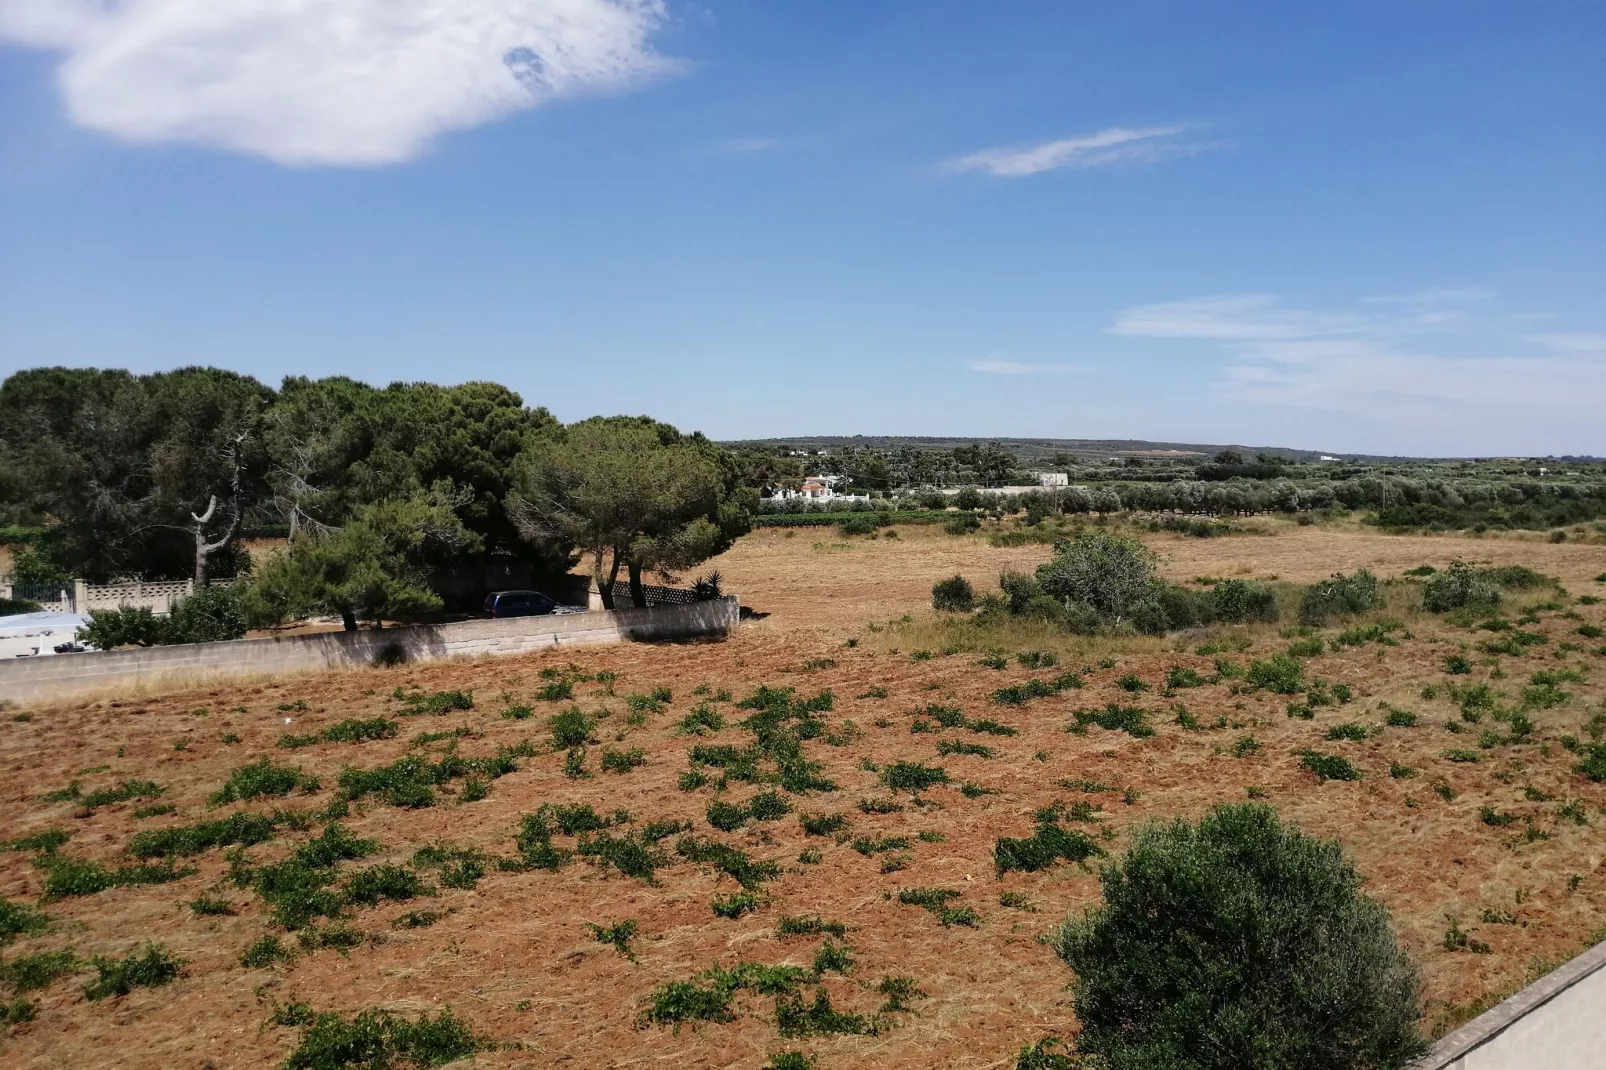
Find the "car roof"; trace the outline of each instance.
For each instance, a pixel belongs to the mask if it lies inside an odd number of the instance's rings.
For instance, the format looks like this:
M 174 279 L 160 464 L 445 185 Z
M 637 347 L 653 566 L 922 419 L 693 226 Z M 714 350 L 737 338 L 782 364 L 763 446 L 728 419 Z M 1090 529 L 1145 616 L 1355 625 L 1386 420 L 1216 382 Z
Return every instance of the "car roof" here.
M 489 597 L 497 597 L 509 595 L 548 597 L 540 592 L 534 590 L 522 589 L 492 591 Z

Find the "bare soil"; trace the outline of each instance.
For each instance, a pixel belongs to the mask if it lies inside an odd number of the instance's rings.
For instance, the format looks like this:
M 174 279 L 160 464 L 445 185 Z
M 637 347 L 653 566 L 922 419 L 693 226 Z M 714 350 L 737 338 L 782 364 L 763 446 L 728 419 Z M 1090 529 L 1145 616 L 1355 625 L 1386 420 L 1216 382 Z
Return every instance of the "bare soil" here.
M 369 945 L 300 954 L 291 966 L 243 969 L 240 952 L 273 927 L 257 897 L 229 883 L 222 849 L 196 855 L 191 877 L 45 903 L 52 931 L 12 942 L 4 958 L 70 946 L 82 957 L 122 955 L 155 939 L 188 962 L 177 981 L 96 1003 L 83 998 L 86 970 L 30 994 L 38 1016 L 0 1038 L 0 1062 L 15 1067 L 252 1067 L 279 1064 L 298 1043 L 297 1029 L 266 1025 L 274 1004 L 304 1001 L 319 1011 L 452 1011 L 502 1048 L 477 1054 L 474 1066 L 759 1067 L 777 1050 L 806 1049 L 825 1067 L 1009 1067 L 1023 1044 L 1076 1032 L 1069 972 L 1039 937 L 1100 900 L 1096 874 L 1076 867 L 997 878 L 992 858 L 997 837 L 1029 835 L 1034 810 L 1057 799 L 1094 801 L 1112 854 L 1141 821 L 1200 814 L 1257 786 L 1288 820 L 1343 844 L 1423 972 L 1426 1028 L 1458 1021 L 1580 949 L 1606 926 L 1606 788 L 1572 772 L 1576 758 L 1556 742 L 1604 708 L 1606 657 L 1575 629 L 1606 614 L 1573 596 L 1605 594 L 1606 549 L 1502 539 L 1408 538 L 1287 526 L 1273 535 L 1156 542 L 1171 577 L 1258 575 L 1302 582 L 1365 565 L 1384 577 L 1458 557 L 1532 566 L 1563 581 L 1568 603 L 1524 627 L 1549 641 L 1493 664 L 1470 646 L 1491 636 L 1407 609 L 1411 589 L 1394 589 L 1394 612 L 1412 635 L 1396 647 L 1370 643 L 1308 659 L 1306 673 L 1354 688 L 1355 700 L 1291 720 L 1285 696 L 1232 692 L 1227 681 L 1160 695 L 1171 665 L 1215 675 L 1213 659 L 1191 651 L 1208 637 L 1063 643 L 1060 669 L 981 668 L 974 652 L 941 653 L 928 607 L 931 582 L 959 571 L 986 587 L 1002 568 L 1031 568 L 1047 547 L 992 548 L 981 539 L 906 528 L 893 540 L 841 540 L 832 532 L 756 532 L 713 565 L 760 617 L 723 642 L 611 647 L 301 677 L 6 713 L 0 724 L 0 841 L 58 827 L 73 833 L 61 854 L 117 865 L 136 831 L 228 815 L 206 801 L 238 766 L 267 755 L 319 777 L 319 790 L 244 804 L 255 811 L 328 805 L 343 765 L 371 767 L 448 744 L 412 745 L 415 734 L 466 727 L 459 753 L 473 758 L 531 739 L 539 750 L 472 804 L 447 794 L 424 810 L 358 802 L 343 825 L 386 850 L 343 871 L 408 860 L 418 847 L 442 839 L 510 858 L 520 818 L 545 802 L 628 808 L 635 826 L 670 817 L 784 868 L 760 909 L 734 920 L 714 916 L 709 900 L 738 886 L 673 856 L 651 884 L 576 859 L 560 871 L 488 872 L 475 888 L 351 911 Z M 894 872 L 829 837 L 806 836 L 794 815 L 720 834 L 703 815 L 715 797 L 744 802 L 757 788 L 679 790 L 694 737 L 675 732 L 703 686 L 741 699 L 761 684 L 835 693 L 832 728 L 850 738 L 804 745 L 841 790 L 791 798 L 795 810 L 847 814 L 852 835 L 907 836 L 907 866 Z M 925 996 L 874 1036 L 780 1037 L 770 997 L 739 995 L 737 1020 L 668 1030 L 639 1019 L 653 987 L 738 961 L 809 965 L 820 939 L 776 936 L 777 918 L 807 913 L 846 923 L 854 968 L 824 985 L 837 1009 L 874 1014 L 882 976 L 914 977 Z M 1446 749 L 1478 749 L 1478 732 L 1447 698 L 1422 698 L 1423 685 L 1487 680 L 1512 702 L 1535 670 L 1584 668 L 1565 705 L 1536 711 L 1533 742 L 1490 747 L 1475 764 L 1448 761 Z M 575 684 L 575 700 L 587 711 L 609 710 L 597 733 L 602 746 L 643 749 L 646 765 L 624 774 L 600 771 L 601 745 L 588 748 L 588 779 L 566 778 L 563 753 L 550 748 L 544 719 L 567 704 L 536 699 L 542 669 L 617 673 L 611 695 L 596 681 Z M 282 734 L 313 732 L 346 718 L 399 717 L 396 688 L 472 691 L 474 710 L 403 718 L 395 740 L 277 749 Z M 136 819 L 140 801 L 102 806 L 86 817 L 39 796 L 79 779 L 85 792 L 130 778 L 156 780 L 176 814 Z M 954 780 L 885 815 L 860 812 L 860 799 L 892 795 L 869 767 L 900 760 L 942 765 Z M 1072 710 L 1116 701 L 1144 706 L 1158 734 L 1145 740 L 1098 728 L 1068 735 Z M 909 730 L 926 703 L 950 704 L 1019 729 L 1014 737 Z M 1014 708 L 993 702 L 997 687 L 1085 665 L 1087 686 Z M 931 913 L 895 902 L 899 888 L 954 888 L 980 924 L 943 927 Z M 28 852 L 0 852 L 0 895 L 33 903 L 43 887 Z M 1419 714 L 1418 728 L 1388 728 L 1360 743 L 1324 740 L 1333 724 L 1380 725 L 1386 703 Z M 1295 752 L 1307 747 L 1351 758 L 1365 778 L 1318 783 Z M 594 940 L 586 924 L 638 923 L 635 963 Z M 671 688 L 670 708 L 631 726 L 625 696 Z M 1266 626 L 1237 630 L 1254 644 L 1237 662 L 1281 651 L 1290 641 Z M 702 742 L 750 743 L 732 702 L 712 701 L 728 724 Z M 286 831 L 247 852 L 256 862 L 277 860 L 310 834 Z M 230 899 L 235 917 L 196 917 L 186 904 L 205 893 Z M 985 743 L 997 756 L 936 755 L 940 738 Z M 1489 951 L 1445 950 L 1447 915 Z M 421 907 L 445 912 L 431 928 L 394 929 L 391 921 Z M 1445 677 L 1444 655 L 1464 650 L 1477 665 L 1472 676 Z M 1585 804 L 1583 826 L 1556 814 L 1570 798 Z M 1485 805 L 1518 818 L 1503 828 L 1483 823 Z M 1174 722 L 1177 701 L 1205 727 L 1193 732 Z M 1234 759 L 1233 742 L 1252 733 L 1261 749 Z M 1082 795 L 1064 781 L 1094 781 L 1116 790 Z M 1133 696 L 1115 683 L 1129 673 L 1152 688 Z M 1002 892 L 1024 893 L 1032 910 L 1001 906 Z M 971 798 L 957 789 L 964 780 L 997 791 Z M 516 704 L 536 708 L 528 720 L 502 718 Z M 1391 762 L 1414 768 L 1414 778 L 1391 778 Z

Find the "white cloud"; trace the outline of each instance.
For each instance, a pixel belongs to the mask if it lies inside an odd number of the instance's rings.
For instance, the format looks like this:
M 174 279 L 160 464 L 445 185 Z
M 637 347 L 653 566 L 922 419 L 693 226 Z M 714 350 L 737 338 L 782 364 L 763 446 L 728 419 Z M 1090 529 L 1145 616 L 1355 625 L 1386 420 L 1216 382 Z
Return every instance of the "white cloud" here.
M 1063 168 L 1081 169 L 1153 162 L 1209 150 L 1219 146 L 1214 143 L 1186 143 L 1174 139 L 1188 127 L 1174 125 L 1139 129 L 1109 128 L 1088 136 L 1050 141 L 1031 146 L 987 149 L 950 160 L 944 166 L 951 171 L 979 171 L 1002 177 L 1020 177 Z
M 190 142 L 232 149 L 291 165 L 378 165 L 414 158 L 439 133 L 478 125 L 552 100 L 625 88 L 678 67 L 652 50 L 650 39 L 666 17 L 661 0 L 0 0 L 0 40 L 63 52 L 58 82 L 74 122 L 136 143 Z
M 1369 300 L 1368 305 L 1404 306 L 1387 313 L 1334 312 L 1285 307 L 1273 294 L 1227 295 L 1132 307 L 1119 312 L 1107 332 L 1127 336 L 1197 340 L 1212 343 L 1228 357 L 1216 389 L 1229 398 L 1255 403 L 1344 413 L 1487 445 L 1505 438 L 1555 442 L 1558 436 L 1593 438 L 1600 449 L 1599 413 L 1606 410 L 1606 334 L 1511 335 L 1502 325 L 1504 317 L 1436 319 L 1420 314 L 1425 303 L 1491 300 L 1486 291 L 1427 291 L 1410 299 Z
M 1012 376 L 1045 375 L 1054 375 L 1069 374 L 1082 370 L 1080 366 L 1067 364 L 1055 365 L 1032 364 L 994 358 L 987 358 L 970 362 L 969 369 L 978 373 Z

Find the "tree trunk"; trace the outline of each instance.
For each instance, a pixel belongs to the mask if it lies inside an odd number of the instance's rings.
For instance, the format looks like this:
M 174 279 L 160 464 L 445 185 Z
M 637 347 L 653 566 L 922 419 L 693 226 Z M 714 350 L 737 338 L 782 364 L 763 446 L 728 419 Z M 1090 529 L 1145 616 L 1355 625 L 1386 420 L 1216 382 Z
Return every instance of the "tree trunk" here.
M 198 589 L 207 585 L 209 557 L 215 552 L 228 546 L 239 531 L 243 514 L 243 506 L 241 446 L 248 434 L 242 433 L 235 438 L 230 454 L 232 463 L 230 513 L 230 519 L 224 531 L 214 540 L 208 541 L 205 530 L 215 515 L 218 502 L 215 494 L 209 496 L 209 503 L 204 513 L 199 515 L 191 513 L 195 542 L 194 586 Z
M 616 608 L 615 589 L 618 574 L 622 561 L 619 551 L 614 550 L 610 569 L 606 580 L 602 580 L 601 569 L 601 552 L 597 556 L 597 579 L 598 589 L 602 599 L 604 610 L 611 611 Z
M 645 592 L 641 580 L 641 570 L 639 565 L 633 561 L 628 563 L 628 573 L 632 604 L 638 608 L 645 608 L 647 604 Z
M 341 614 L 345 631 L 354 632 L 358 630 L 358 622 L 352 610 L 348 609 L 342 609 Z

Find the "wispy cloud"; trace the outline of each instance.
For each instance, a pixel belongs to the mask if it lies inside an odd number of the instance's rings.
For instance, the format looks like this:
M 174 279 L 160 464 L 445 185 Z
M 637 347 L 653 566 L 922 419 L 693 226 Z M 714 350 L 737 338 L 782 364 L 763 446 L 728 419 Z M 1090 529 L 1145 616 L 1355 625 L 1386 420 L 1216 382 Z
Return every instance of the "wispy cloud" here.
M 1070 374 L 1083 370 L 1080 365 L 1064 364 L 1050 365 L 1026 363 L 994 358 L 987 358 L 969 362 L 968 366 L 971 371 L 987 374 L 1011 376 L 1054 375 Z
M 1528 340 L 1549 350 L 1567 354 L 1589 355 L 1597 357 L 1606 357 L 1606 333 L 1576 333 L 1572 334 L 1549 334 L 1528 336 Z
M 412 159 L 442 132 L 473 127 L 550 101 L 625 88 L 679 68 L 650 45 L 665 16 L 664 0 L 343 0 L 308 4 L 305 0 L 120 0 L 0 0 L 0 40 L 64 53 L 58 79 L 70 116 L 79 125 L 136 142 L 188 142 L 228 148 L 292 165 L 377 165 Z
M 982 172 L 1001 177 L 1022 177 L 1058 169 L 1082 169 L 1154 162 L 1218 148 L 1220 143 L 1188 142 L 1177 138 L 1189 128 L 1183 124 L 1139 129 L 1111 128 L 1086 136 L 1054 140 L 1028 146 L 991 148 L 948 160 L 944 166 L 947 170 L 961 172 Z
M 1402 295 L 1382 295 L 1362 298 L 1362 303 L 1410 306 L 1468 304 L 1489 301 L 1499 296 L 1495 291 L 1478 287 L 1437 287 Z
M 1439 318 L 1433 310 L 1444 305 L 1493 300 L 1493 293 L 1467 289 L 1427 291 L 1407 299 L 1363 302 L 1388 311 L 1319 310 L 1290 307 L 1271 294 L 1221 295 L 1132 307 L 1119 311 L 1107 333 L 1125 336 L 1205 341 L 1226 357 L 1216 387 L 1221 394 L 1241 401 L 1340 412 L 1422 430 L 1436 428 L 1468 437 L 1526 435 L 1533 441 L 1562 435 L 1595 437 L 1594 448 L 1606 447 L 1597 416 L 1606 409 L 1606 334 L 1513 335 L 1505 317 L 1493 313 Z

